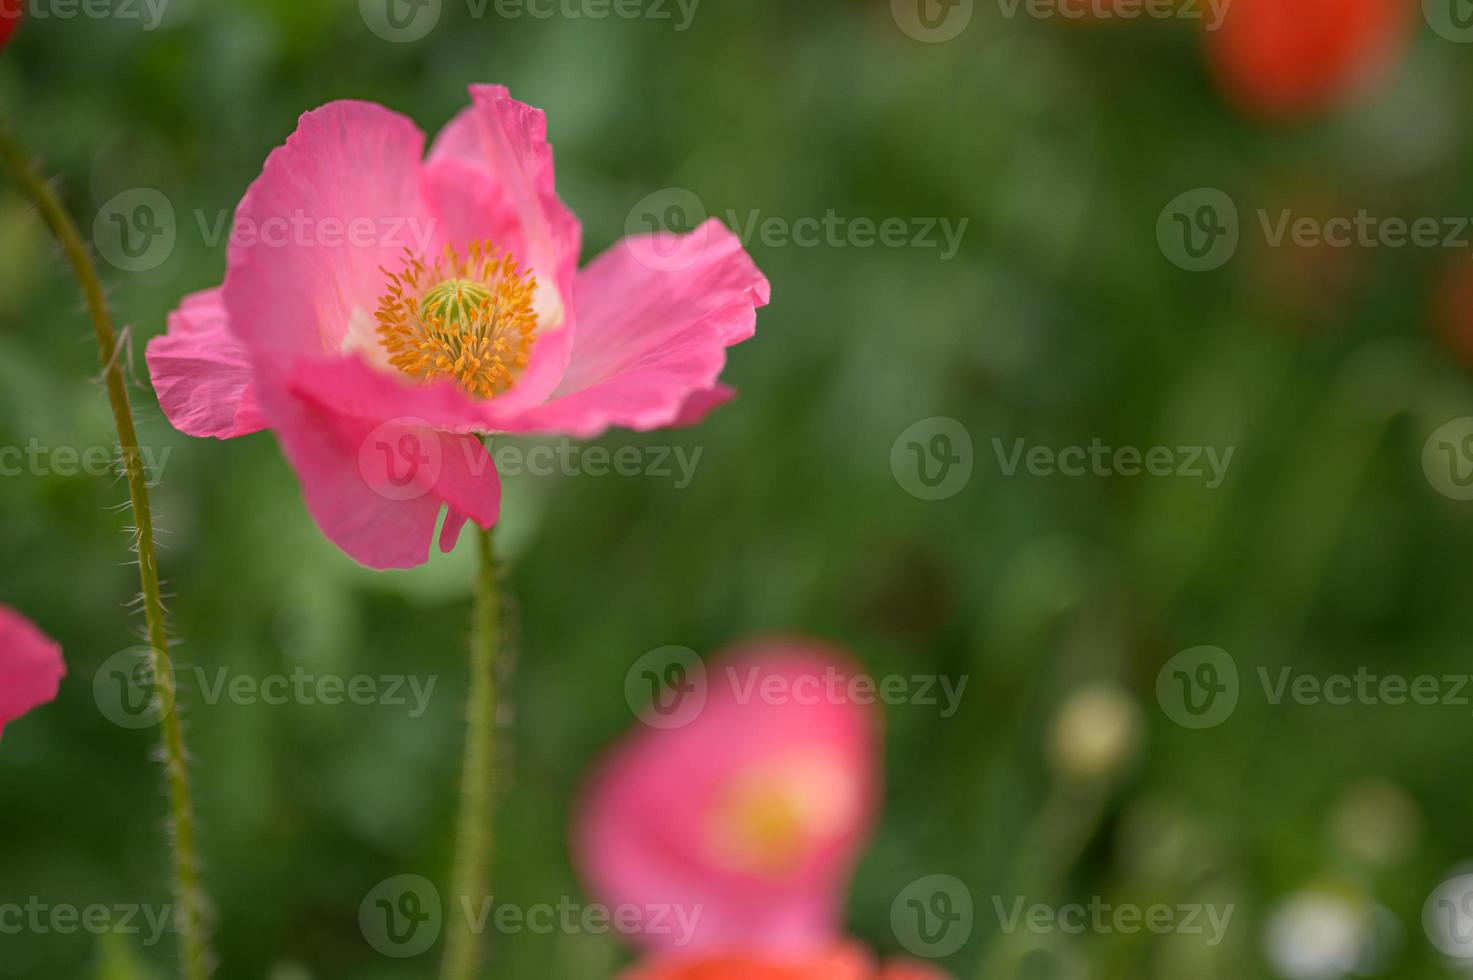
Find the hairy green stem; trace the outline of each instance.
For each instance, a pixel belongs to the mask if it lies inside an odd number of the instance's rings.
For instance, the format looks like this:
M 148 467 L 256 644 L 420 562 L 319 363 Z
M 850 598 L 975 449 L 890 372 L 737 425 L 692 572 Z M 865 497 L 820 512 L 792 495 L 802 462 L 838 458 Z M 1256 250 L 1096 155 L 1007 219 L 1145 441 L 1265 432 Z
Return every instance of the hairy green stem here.
M 165 708 L 161 723 L 163 752 L 170 803 L 174 883 L 180 939 L 181 975 L 187 980 L 205 980 L 212 972 L 204 896 L 200 884 L 195 818 L 191 798 L 187 750 L 175 700 L 176 692 L 159 579 L 154 532 L 145 465 L 136 434 L 122 363 L 122 354 L 100 279 L 78 229 L 15 135 L 0 121 L 0 156 L 23 192 L 31 199 L 68 259 L 83 292 L 94 329 L 108 397 L 115 421 L 136 530 L 135 549 L 138 561 L 156 701 Z
M 496 675 L 500 635 L 500 611 L 491 531 L 478 531 L 480 566 L 475 590 L 466 737 L 460 793 L 460 808 L 447 915 L 447 942 L 441 974 L 442 980 L 471 980 L 477 973 L 483 954 L 482 936 L 473 926 L 473 912 L 482 908 L 488 897 L 491 854 L 497 720 Z

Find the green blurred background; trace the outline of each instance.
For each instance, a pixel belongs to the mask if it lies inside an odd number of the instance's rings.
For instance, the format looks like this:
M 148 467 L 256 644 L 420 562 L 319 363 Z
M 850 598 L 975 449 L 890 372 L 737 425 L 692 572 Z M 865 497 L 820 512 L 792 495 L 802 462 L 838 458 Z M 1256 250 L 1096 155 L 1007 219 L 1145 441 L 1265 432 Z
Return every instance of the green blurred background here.
M 727 377 L 743 396 L 692 431 L 607 435 L 601 444 L 700 448 L 696 480 L 583 476 L 509 479 L 499 543 L 513 597 L 512 780 L 498 827 L 497 899 L 525 904 L 582 898 L 565 833 L 578 782 L 600 749 L 634 724 L 623 677 L 645 651 L 677 643 L 706 653 L 758 632 L 805 631 L 847 646 L 871 671 L 970 678 L 956 717 L 914 703 L 887 709 L 887 807 L 851 894 L 851 932 L 884 954 L 905 953 L 891 926 L 891 902 L 916 878 L 947 873 L 968 884 L 977 925 L 945 966 L 959 977 L 1011 977 L 1034 944 L 1052 951 L 1040 977 L 1251 979 L 1276 975 L 1264 933 L 1284 901 L 1310 894 L 1377 928 L 1366 971 L 1398 979 L 1455 976 L 1423 935 L 1423 903 L 1473 850 L 1472 707 L 1270 704 L 1257 672 L 1441 674 L 1473 671 L 1473 506 L 1438 494 L 1421 466 L 1428 435 L 1473 410 L 1467 367 L 1431 326 L 1435 295 L 1469 256 L 1445 249 L 1273 249 L 1257 230 L 1256 210 L 1442 217 L 1473 214 L 1473 61 L 1421 24 L 1409 57 L 1371 99 L 1299 124 L 1263 125 L 1232 110 L 1211 83 L 1192 23 L 1076 24 L 1005 17 L 985 2 L 960 38 L 932 45 L 906 35 L 883 0 L 704 2 L 691 20 L 473 17 L 455 0 L 423 41 L 390 44 L 368 29 L 355 3 L 300 0 L 170 0 L 156 31 L 122 18 L 31 19 L 0 63 L 0 105 L 60 184 L 84 230 L 118 193 L 152 187 L 170 202 L 178 242 L 158 267 L 134 273 L 103 264 L 120 322 L 130 325 L 143 442 L 166 458 L 155 493 L 182 664 L 233 673 L 408 674 L 438 680 L 423 718 L 398 707 L 204 704 L 186 672 L 185 709 L 224 980 L 431 977 L 437 958 L 386 959 L 359 933 L 358 904 L 379 881 L 402 872 L 444 878 L 454 806 L 474 542 L 411 573 L 361 570 L 320 536 L 270 435 L 223 443 L 185 439 L 164 422 L 146 382 L 141 349 L 182 295 L 220 281 L 225 252 L 209 233 L 306 109 L 348 96 L 387 103 L 432 133 L 466 104 L 468 82 L 496 81 L 547 112 L 562 195 L 584 222 L 587 258 L 622 236 L 635 204 L 661 188 L 690 189 L 715 216 L 969 219 L 960 250 L 748 244 L 774 288 L 755 340 L 733 351 Z M 0 748 L 0 902 L 165 904 L 169 886 L 155 730 L 114 726 L 93 702 L 93 673 L 138 634 L 119 481 L 31 472 L 0 480 L 0 595 L 64 643 L 70 672 L 58 702 L 9 727 Z M 76 287 L 10 182 L 0 192 L 0 446 L 109 447 L 112 429 Z M 1221 947 L 1188 937 L 1002 934 L 992 897 L 1043 901 L 1208 902 L 1237 908 Z M 1235 446 L 1228 478 L 1005 476 L 993 448 L 1028 445 Z M 1059 710 L 1080 687 L 1102 681 L 1131 692 L 1140 738 L 1103 780 L 1071 778 L 1048 747 Z M 171 974 L 173 946 L 129 940 L 107 958 L 96 936 L 0 934 L 0 976 L 55 978 Z M 1162 255 L 1155 228 L 1166 202 L 1195 187 L 1222 187 L 1243 212 L 1243 245 L 1221 270 L 1188 273 Z M 1243 680 L 1237 712 L 1208 731 L 1177 726 L 1157 702 L 1157 674 L 1176 653 L 1206 643 L 1229 651 Z M 971 482 L 948 500 L 918 500 L 891 471 L 891 450 L 904 430 L 935 415 L 959 419 L 975 446 Z M 630 957 L 609 935 L 493 935 L 495 977 L 604 978 Z M 1289 918 L 1290 944 L 1313 950 L 1323 934 Z

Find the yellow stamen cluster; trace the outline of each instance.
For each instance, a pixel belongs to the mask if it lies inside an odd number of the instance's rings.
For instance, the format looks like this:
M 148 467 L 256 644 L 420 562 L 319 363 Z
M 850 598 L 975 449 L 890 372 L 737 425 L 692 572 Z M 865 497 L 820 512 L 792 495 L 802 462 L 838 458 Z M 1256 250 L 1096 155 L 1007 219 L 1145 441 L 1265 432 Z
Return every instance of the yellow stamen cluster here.
M 508 390 L 526 366 L 537 325 L 533 304 L 536 276 L 518 271 L 516 259 L 485 241 L 472 242 L 465 257 L 450 246 L 430 265 L 406 249 L 403 269 L 396 274 L 384 269 L 389 288 L 379 302 L 377 332 L 391 365 L 413 378 L 425 381 L 449 377 L 475 398 L 489 399 Z
M 785 758 L 769 759 L 735 776 L 720 792 L 707 818 L 706 838 L 714 859 L 735 870 L 777 880 L 793 875 L 804 859 L 855 821 L 859 806 L 858 787 L 843 774 L 843 764 L 822 750 L 798 750 Z
M 770 876 L 780 876 L 791 868 L 804 849 L 810 831 L 800 801 L 782 787 L 773 787 L 763 791 L 753 792 L 732 802 L 727 818 L 728 852 L 736 863 L 751 871 Z

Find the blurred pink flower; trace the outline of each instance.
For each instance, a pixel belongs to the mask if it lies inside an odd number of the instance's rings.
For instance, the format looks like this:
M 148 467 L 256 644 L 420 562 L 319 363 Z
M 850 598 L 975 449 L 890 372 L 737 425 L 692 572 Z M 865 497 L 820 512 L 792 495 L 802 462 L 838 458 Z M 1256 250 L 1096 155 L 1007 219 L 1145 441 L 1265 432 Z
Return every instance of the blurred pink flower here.
M 825 952 L 842 940 L 841 916 L 852 871 L 877 809 L 879 791 L 878 720 L 873 710 L 841 699 L 764 698 L 764 683 L 788 689 L 803 677 L 850 676 L 857 671 L 842 655 L 811 640 L 791 638 L 752 642 L 726 654 L 709 667 L 705 708 L 683 728 L 637 730 L 615 747 L 594 771 L 575 819 L 573 856 L 592 894 L 605 905 L 680 912 L 692 925 L 686 931 L 670 928 L 677 916 L 643 922 L 631 939 L 647 947 L 664 951 L 804 955 Z
M 644 430 L 695 422 L 733 394 L 719 382 L 728 347 L 750 337 L 770 286 L 734 236 L 713 220 L 686 235 L 661 232 L 627 238 L 578 271 L 582 227 L 555 193 L 553 158 L 542 112 L 516 101 L 501 86 L 473 86 L 471 105 L 448 124 L 424 156 L 425 137 L 410 120 L 374 103 L 336 102 L 304 115 L 287 143 L 273 152 L 237 209 L 224 286 L 187 297 L 169 319 L 168 333 L 149 344 L 147 362 L 164 411 L 175 426 L 190 435 L 231 438 L 270 427 L 301 482 L 308 507 L 325 534 L 353 558 L 373 567 L 410 567 L 426 561 L 442 509 L 441 549 L 451 549 L 467 519 L 487 529 L 498 520 L 501 483 L 476 433 L 556 433 L 590 438 L 615 425 Z
M 0 732 L 9 723 L 34 708 L 54 700 L 65 670 L 60 647 L 23 616 L 8 607 L 0 606 Z
M 879 968 L 867 953 L 855 946 L 840 946 L 806 956 L 788 957 L 773 955 L 724 954 L 704 956 L 672 955 L 654 959 L 626 972 L 619 980 L 946 980 L 947 975 L 927 966 L 908 962 L 894 962 Z

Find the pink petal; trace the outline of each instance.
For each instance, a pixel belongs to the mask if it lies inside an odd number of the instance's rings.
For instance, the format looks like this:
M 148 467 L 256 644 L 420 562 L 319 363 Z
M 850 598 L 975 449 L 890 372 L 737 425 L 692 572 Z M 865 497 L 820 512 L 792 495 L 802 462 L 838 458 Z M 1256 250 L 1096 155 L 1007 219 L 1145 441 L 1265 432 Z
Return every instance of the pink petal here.
M 874 711 L 847 699 L 812 701 L 766 699 L 751 695 L 765 680 L 854 676 L 854 670 L 841 656 L 813 641 L 789 639 L 752 643 L 708 665 L 707 704 L 697 717 L 683 728 L 641 728 L 616 747 L 595 772 L 578 813 L 574 836 L 576 860 L 592 894 L 603 903 L 700 910 L 696 931 L 685 948 L 695 951 L 738 949 L 789 954 L 823 949 L 840 937 L 839 922 L 850 875 L 877 805 L 878 763 Z M 775 875 L 733 863 L 719 832 L 734 787 L 770 788 L 762 779 L 800 761 L 806 774 L 819 765 L 819 778 L 799 784 L 805 807 L 827 814 L 820 832 Z M 652 948 L 669 949 L 683 937 L 647 930 L 632 939 Z
M 489 400 L 473 400 L 448 378 L 421 384 L 400 374 L 375 368 L 356 355 L 306 357 L 300 358 L 292 375 L 293 388 L 348 414 L 385 417 L 409 416 L 423 419 L 435 428 L 449 432 L 480 433 L 507 431 L 536 403 L 534 387 L 524 385 L 528 377 L 560 376 L 573 332 L 564 328 L 541 337 L 533 349 L 530 362 L 520 381 L 507 393 Z
M 450 507 L 440 539 L 441 549 L 450 551 L 467 517 L 488 530 L 498 520 L 501 488 L 493 462 L 477 437 L 440 432 L 416 419 L 400 418 L 384 421 L 345 414 L 300 396 L 276 426 L 278 438 L 303 487 L 308 508 L 326 536 L 361 564 L 376 568 L 411 568 L 426 562 L 443 506 Z
M 231 326 L 253 355 L 262 406 L 274 425 L 279 384 L 298 356 L 341 352 L 353 343 L 350 324 L 373 343 L 373 315 L 386 288 L 386 269 L 399 269 L 405 248 L 434 245 L 436 225 L 421 192 L 421 156 L 425 139 L 411 121 L 378 105 L 358 102 L 335 102 L 304 115 L 295 133 L 273 153 L 237 209 L 223 296 Z
M 873 957 L 857 945 L 847 944 L 797 957 L 754 954 L 749 950 L 741 949 L 705 955 L 673 954 L 655 957 L 620 975 L 619 980 L 873 980 L 875 973 Z
M 150 375 L 164 413 L 175 428 L 191 436 L 227 439 L 256 432 L 267 426 L 256 400 L 253 382 L 253 369 L 246 347 L 230 330 L 219 287 L 187 296 L 168 318 L 168 334 L 151 339 L 146 356 Z
M 573 289 L 581 250 L 581 224 L 556 195 L 553 153 L 547 140 L 545 113 L 512 98 L 504 86 L 478 85 L 470 87 L 473 104 L 449 123 L 436 139 L 425 169 L 425 190 L 452 243 L 485 238 L 516 256 L 521 266 L 534 272 L 540 285 L 535 305 L 544 335 L 574 329 Z M 570 336 L 550 347 L 560 358 L 536 357 L 514 388 L 533 404 L 544 401 L 560 381 L 570 346 Z
M 543 111 L 512 99 L 504 85 L 475 85 L 470 88 L 473 105 L 456 116 L 436 138 L 427 166 L 433 197 L 467 203 L 483 201 L 490 233 L 504 237 L 495 244 L 510 250 L 542 277 L 553 275 L 558 283 L 571 282 L 581 250 L 581 224 L 556 195 L 553 153 L 546 134 L 546 120 Z M 454 192 L 465 183 L 466 168 L 490 178 L 467 195 Z M 478 212 L 474 230 L 479 236 L 489 233 L 479 228 L 482 218 Z
M 0 729 L 32 709 L 55 699 L 59 689 L 59 681 L 66 673 L 60 646 L 40 632 L 36 626 L 12 609 L 0 605 Z
M 737 394 L 735 390 L 725 385 L 717 385 L 712 388 L 695 391 L 688 395 L 675 419 L 671 422 L 671 426 L 678 427 L 695 425 L 702 421 L 710 412 L 734 399 Z
M 712 406 L 728 347 L 751 337 L 755 329 L 756 310 L 770 301 L 770 286 L 732 233 L 714 219 L 684 237 L 666 233 L 628 238 L 595 260 L 579 275 L 575 296 L 579 327 L 566 375 L 551 401 L 506 424 L 507 431 L 566 433 L 582 437 L 595 436 L 614 424 L 643 431 L 684 422 Z

